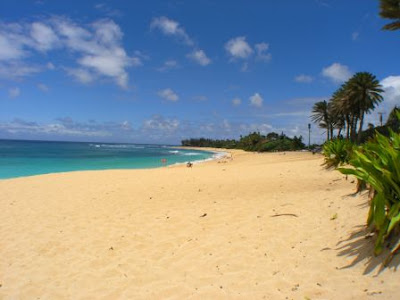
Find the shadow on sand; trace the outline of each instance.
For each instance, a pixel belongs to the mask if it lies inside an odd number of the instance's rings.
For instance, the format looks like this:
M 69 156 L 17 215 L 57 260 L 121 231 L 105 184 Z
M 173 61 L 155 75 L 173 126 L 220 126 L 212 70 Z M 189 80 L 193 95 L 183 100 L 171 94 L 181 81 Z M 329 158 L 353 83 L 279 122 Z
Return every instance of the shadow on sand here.
M 335 250 L 338 251 L 337 255 L 340 256 L 354 257 L 353 261 L 349 264 L 340 268 L 341 269 L 345 269 L 350 268 L 360 263 L 366 266 L 363 275 L 369 274 L 377 268 L 376 277 L 385 269 L 384 263 L 390 252 L 389 247 L 385 247 L 386 249 L 378 256 L 373 255 L 375 238 L 371 233 L 370 229 L 363 225 L 355 226 L 355 229 L 348 238 L 338 242 Z M 386 267 L 396 271 L 400 263 L 400 254 L 394 256 L 390 263 Z

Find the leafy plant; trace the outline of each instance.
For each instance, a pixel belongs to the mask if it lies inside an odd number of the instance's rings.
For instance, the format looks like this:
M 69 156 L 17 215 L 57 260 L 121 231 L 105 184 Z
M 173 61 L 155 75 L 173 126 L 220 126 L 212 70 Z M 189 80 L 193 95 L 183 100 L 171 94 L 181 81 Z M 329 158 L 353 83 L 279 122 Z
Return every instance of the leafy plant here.
M 355 151 L 354 149 L 353 158 L 349 161 L 353 168 L 338 168 L 340 172 L 347 175 L 353 175 L 357 178 L 367 183 L 374 191 L 370 204 L 370 208 L 367 221 L 367 225 L 374 227 L 377 233 L 374 252 L 376 256 L 382 252 L 384 243 L 395 230 L 399 227 L 400 219 L 400 134 L 390 130 L 390 136 L 386 137 L 381 134 L 377 133 L 374 141 L 370 141 Z M 400 245 L 391 251 L 390 257 L 400 250 Z M 397 117 L 400 118 L 400 112 Z
M 354 145 L 348 140 L 340 139 L 337 139 L 326 142 L 323 147 L 323 153 L 325 157 L 324 165 L 327 169 L 336 168 L 344 164 L 348 163 L 351 157 L 353 150 Z

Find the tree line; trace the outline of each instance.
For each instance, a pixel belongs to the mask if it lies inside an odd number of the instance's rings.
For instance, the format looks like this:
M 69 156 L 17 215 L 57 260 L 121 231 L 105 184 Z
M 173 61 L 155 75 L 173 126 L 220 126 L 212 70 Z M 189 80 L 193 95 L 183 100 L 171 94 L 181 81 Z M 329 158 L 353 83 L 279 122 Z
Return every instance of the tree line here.
M 182 146 L 199 147 L 225 148 L 228 149 L 241 149 L 247 151 L 267 152 L 280 151 L 292 151 L 304 149 L 305 145 L 302 141 L 302 136 L 299 137 L 295 136 L 291 138 L 282 133 L 280 134 L 273 132 L 263 135 L 259 132 L 254 132 L 244 136 L 240 136 L 240 140 L 230 139 L 218 139 L 196 138 L 187 139 L 181 141 Z

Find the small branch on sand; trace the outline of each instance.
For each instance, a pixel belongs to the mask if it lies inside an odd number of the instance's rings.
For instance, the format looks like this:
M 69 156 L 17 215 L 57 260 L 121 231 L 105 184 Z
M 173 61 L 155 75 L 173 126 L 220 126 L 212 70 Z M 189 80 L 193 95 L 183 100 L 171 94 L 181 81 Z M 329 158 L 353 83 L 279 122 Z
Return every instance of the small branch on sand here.
M 283 214 L 277 214 L 269 216 L 272 217 L 287 216 L 298 217 L 298 215 L 289 213 L 285 213 Z

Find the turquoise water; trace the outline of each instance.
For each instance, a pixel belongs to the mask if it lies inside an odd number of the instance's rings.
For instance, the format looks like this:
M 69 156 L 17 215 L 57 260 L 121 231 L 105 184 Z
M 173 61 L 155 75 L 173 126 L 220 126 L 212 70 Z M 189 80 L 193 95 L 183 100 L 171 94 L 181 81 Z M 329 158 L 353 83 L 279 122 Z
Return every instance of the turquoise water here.
M 0 140 L 0 179 L 60 172 L 84 170 L 125 169 L 154 168 L 179 163 L 191 162 L 201 160 L 209 159 L 216 154 L 211 152 L 183 149 L 177 149 L 166 146 L 158 145 L 125 144 L 93 143 L 57 142 L 31 141 Z M 166 159 L 166 163 L 161 162 L 162 159 Z

